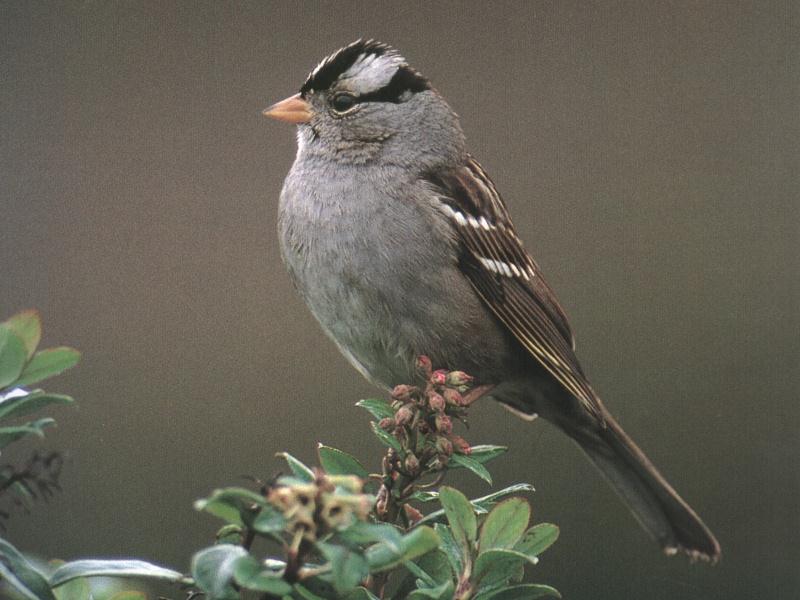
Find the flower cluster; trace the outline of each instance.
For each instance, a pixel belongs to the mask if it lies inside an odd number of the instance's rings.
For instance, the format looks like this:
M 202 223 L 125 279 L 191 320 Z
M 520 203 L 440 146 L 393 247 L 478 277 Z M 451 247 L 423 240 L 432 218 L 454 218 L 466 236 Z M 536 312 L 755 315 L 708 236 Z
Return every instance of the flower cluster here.
M 408 385 L 397 385 L 392 392 L 392 406 L 396 411 L 395 416 L 381 419 L 379 426 L 399 440 L 403 448 L 401 453 L 390 452 L 388 460 L 395 463 L 393 470 L 414 478 L 424 472 L 439 471 L 447 465 L 453 452 L 469 455 L 472 450 L 464 438 L 453 433 L 453 419 L 464 420 L 466 403 L 463 395 L 469 388 L 473 378 L 462 371 L 432 370 L 430 359 L 424 356 L 419 358 L 418 364 L 425 377 L 425 388 Z
M 396 508 L 403 504 L 408 516 L 413 520 L 420 515 L 405 502 L 419 489 L 438 485 L 454 454 L 468 456 L 473 451 L 466 440 L 453 432 L 453 420 L 465 422 L 466 410 L 470 402 L 468 395 L 474 378 L 461 371 L 433 370 L 430 359 L 422 355 L 418 360 L 418 367 L 424 379 L 424 386 L 399 385 L 394 388 L 391 396 L 393 415 L 382 418 L 377 426 L 396 440 L 397 445 L 388 449 L 383 461 L 383 484 L 378 494 L 377 513 L 386 520 L 393 521 L 395 510 L 390 507 L 394 503 Z M 435 482 L 421 486 L 418 481 L 427 475 L 436 475 Z
M 321 470 L 315 470 L 315 478 L 313 482 L 307 482 L 290 479 L 282 479 L 268 491 L 267 501 L 281 513 L 286 522 L 285 531 L 312 542 L 329 533 L 347 528 L 357 520 L 365 521 L 374 505 L 375 497 L 362 492 L 363 482 L 359 477 L 345 475 L 339 476 L 330 475 Z

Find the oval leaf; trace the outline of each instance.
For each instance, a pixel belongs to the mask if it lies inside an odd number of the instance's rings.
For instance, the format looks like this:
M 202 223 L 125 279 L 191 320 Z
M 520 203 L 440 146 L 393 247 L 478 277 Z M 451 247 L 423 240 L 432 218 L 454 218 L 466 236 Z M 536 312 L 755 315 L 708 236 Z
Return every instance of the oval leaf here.
M 252 557 L 248 555 L 242 557 L 237 560 L 234 566 L 234 580 L 241 586 L 247 589 L 282 596 L 290 593 L 292 589 L 291 585 L 281 578 L 280 574 L 265 568 Z
M 364 399 L 357 402 L 356 406 L 366 409 L 372 416 L 379 420 L 385 418 L 393 417 L 396 411 L 385 401 L 377 399 Z
M 488 445 L 477 445 L 475 446 L 471 446 L 470 458 L 482 464 L 483 464 L 507 452 L 508 448 L 504 446 Z
M 511 550 L 493 549 L 485 552 L 478 556 L 475 562 L 473 574 L 473 578 L 479 589 L 504 584 L 518 573 L 520 566 L 535 563 L 529 557 L 521 553 Z
M 399 441 L 392 435 L 381 429 L 377 422 L 372 421 L 370 424 L 375 435 L 383 445 L 393 449 L 402 455 L 402 447 Z
M 453 467 L 461 467 L 466 468 L 491 485 L 492 481 L 491 475 L 487 469 L 478 461 L 468 456 L 461 454 L 453 454 L 450 459 L 450 465 Z
M 533 600 L 538 598 L 547 597 L 561 598 L 561 594 L 554 588 L 550 586 L 541 584 L 524 584 L 510 587 L 500 590 L 485 597 L 485 600 Z
M 47 580 L 42 573 L 35 569 L 21 553 L 13 545 L 0 538 L 0 576 L 13 588 L 28 600 L 55 600 Z
M 241 557 L 248 556 L 247 550 L 239 546 L 230 544 L 221 544 L 204 549 L 195 554 L 192 560 L 191 569 L 196 585 L 205 592 L 211 600 L 238 600 L 239 594 L 231 584 L 236 564 Z
M 28 385 L 56 375 L 74 366 L 80 361 L 80 353 L 75 349 L 68 347 L 57 347 L 40 351 L 34 354 L 23 370 L 17 381 L 17 385 Z
M 444 511 L 454 538 L 461 549 L 464 564 L 469 563 L 477 533 L 477 521 L 472 505 L 462 493 L 455 489 L 444 485 L 439 491 L 439 499 Z
M 313 482 L 315 478 L 314 472 L 306 465 L 292 455 L 286 452 L 276 454 L 286 460 L 294 476 L 305 482 Z
M 384 542 L 376 544 L 367 549 L 365 553 L 370 572 L 374 573 L 389 570 L 403 562 L 413 560 L 438 547 L 440 540 L 437 534 L 431 529 L 427 527 L 418 527 L 402 537 L 399 543 L 399 552 L 390 544 Z
M 27 360 L 27 352 L 24 344 L 20 337 L 13 332 L 6 324 L 0 324 L 0 389 L 4 388 L 17 380 L 23 369 Z
M 357 459 L 349 454 L 335 448 L 321 444 L 318 444 L 318 452 L 321 465 L 326 472 L 332 475 L 353 475 L 363 479 L 369 478 L 369 473 Z
M 50 586 L 56 587 L 76 578 L 101 576 L 106 577 L 125 577 L 154 579 L 173 582 L 180 582 L 185 579 L 182 573 L 139 560 L 79 560 L 66 563 L 54 571 L 50 577 Z
M 527 531 L 515 546 L 514 549 L 529 556 L 538 556 L 553 544 L 558 538 L 560 531 L 557 525 L 549 523 L 541 523 L 534 526 Z
M 530 520 L 531 512 L 529 503 L 524 499 L 516 497 L 504 501 L 495 506 L 487 517 L 481 529 L 479 544 L 479 552 L 482 553 L 487 550 L 499 548 L 503 549 L 512 548 L 523 536 Z
M 70 396 L 57 394 L 50 394 L 40 390 L 35 390 L 31 392 L 23 395 L 7 396 L 0 401 L 0 420 L 12 416 L 21 416 L 33 413 L 51 404 L 69 404 L 75 402 Z
M 42 329 L 41 322 L 41 318 L 37 310 L 33 309 L 28 309 L 15 314 L 3 323 L 20 338 L 26 350 L 28 359 L 33 355 L 40 341 Z
M 40 437 L 44 437 L 44 428 L 56 424 L 53 418 L 43 418 L 20 426 L 4 427 L 0 428 L 0 448 L 3 448 L 9 444 L 26 436 L 31 435 L 36 435 Z

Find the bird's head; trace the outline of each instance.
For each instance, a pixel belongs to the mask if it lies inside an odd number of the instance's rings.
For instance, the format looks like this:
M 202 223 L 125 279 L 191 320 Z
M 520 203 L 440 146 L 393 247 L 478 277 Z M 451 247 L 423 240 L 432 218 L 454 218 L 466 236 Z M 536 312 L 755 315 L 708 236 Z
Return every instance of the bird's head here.
M 264 110 L 266 116 L 298 125 L 299 152 L 307 157 L 318 156 L 339 161 L 359 164 L 380 160 L 385 164 L 428 166 L 449 158 L 455 159 L 463 153 L 464 142 L 457 116 L 424 76 L 410 67 L 399 53 L 388 45 L 372 40 L 359 40 L 338 50 L 320 62 L 311 72 L 298 93 Z

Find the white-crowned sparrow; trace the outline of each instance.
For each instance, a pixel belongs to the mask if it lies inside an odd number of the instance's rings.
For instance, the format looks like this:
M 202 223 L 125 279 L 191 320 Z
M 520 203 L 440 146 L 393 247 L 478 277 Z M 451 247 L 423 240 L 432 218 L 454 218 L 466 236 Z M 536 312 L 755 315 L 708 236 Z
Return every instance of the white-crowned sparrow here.
M 413 381 L 417 356 L 428 355 L 436 367 L 463 370 L 475 376 L 481 390 L 525 418 L 542 415 L 574 439 L 604 474 L 642 525 L 670 555 L 681 549 L 693 557 L 717 560 L 721 550 L 714 536 L 614 420 L 591 387 L 575 355 L 572 332 L 561 306 L 514 230 L 505 204 L 482 167 L 468 154 L 458 118 L 444 99 L 393 48 L 379 42 L 358 40 L 327 57 L 310 73 L 299 93 L 263 111 L 269 117 L 297 124 L 298 153 L 280 194 L 279 231 L 283 259 L 299 291 L 322 326 L 352 364 L 366 377 L 384 388 Z

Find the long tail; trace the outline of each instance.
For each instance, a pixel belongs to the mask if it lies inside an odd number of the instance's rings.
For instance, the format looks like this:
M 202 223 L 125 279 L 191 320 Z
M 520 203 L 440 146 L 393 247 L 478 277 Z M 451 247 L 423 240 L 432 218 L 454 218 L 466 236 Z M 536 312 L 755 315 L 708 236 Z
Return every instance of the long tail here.
M 601 471 L 641 524 L 661 545 L 665 552 L 670 555 L 682 550 L 694 559 L 701 559 L 716 562 L 720 556 L 720 546 L 715 537 L 694 511 L 677 493 L 615 420 L 606 413 L 606 427 L 589 432 L 584 429 L 566 431 L 579 445 Z

